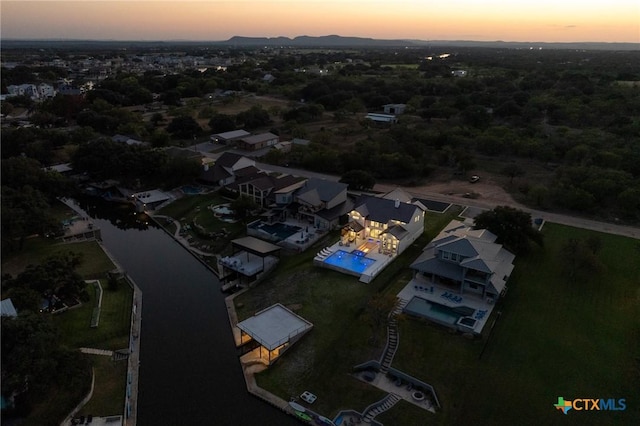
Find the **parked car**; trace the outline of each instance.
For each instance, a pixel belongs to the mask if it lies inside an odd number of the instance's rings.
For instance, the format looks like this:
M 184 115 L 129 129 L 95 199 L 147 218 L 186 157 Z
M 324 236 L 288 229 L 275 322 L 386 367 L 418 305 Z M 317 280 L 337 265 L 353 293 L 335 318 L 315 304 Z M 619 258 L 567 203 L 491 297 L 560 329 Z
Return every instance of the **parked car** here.
M 469 182 L 471 183 L 475 183 L 479 181 L 480 179 L 481 178 L 477 175 L 473 175 L 469 178 Z

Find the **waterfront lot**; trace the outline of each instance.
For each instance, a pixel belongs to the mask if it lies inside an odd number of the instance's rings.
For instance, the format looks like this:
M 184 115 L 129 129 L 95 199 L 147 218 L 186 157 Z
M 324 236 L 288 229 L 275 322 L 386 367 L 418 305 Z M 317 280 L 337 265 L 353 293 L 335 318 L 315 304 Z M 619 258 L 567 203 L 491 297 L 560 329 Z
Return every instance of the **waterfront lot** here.
M 120 280 L 117 291 L 109 290 L 105 277 L 115 266 L 97 242 L 91 241 L 68 244 L 58 244 L 54 240 L 37 237 L 27 240 L 24 249 L 3 259 L 2 268 L 4 273 L 18 274 L 29 264 L 39 263 L 47 257 L 57 253 L 70 251 L 82 253 L 82 262 L 76 270 L 84 279 L 102 279 L 103 295 L 99 328 L 90 328 L 91 319 L 96 296 L 93 285 L 89 284 L 87 288 L 90 300 L 82 305 L 51 317 L 60 331 L 60 339 L 69 348 L 89 347 L 116 350 L 126 348 L 128 344 L 132 297 L 132 289 L 126 281 Z M 119 414 L 123 412 L 127 361 L 113 362 L 110 357 L 89 356 L 96 375 L 94 393 L 84 412 L 95 414 Z M 46 403 L 39 404 L 25 421 L 25 425 L 41 425 L 57 423 L 55 419 L 61 419 L 73 409 L 84 395 L 78 395 L 78 389 L 56 389 L 46 399 Z M 87 390 L 89 386 L 90 376 L 87 374 Z
M 481 340 L 468 340 L 436 326 L 409 319 L 400 322 L 400 342 L 393 366 L 433 385 L 444 408 L 434 415 L 402 403 L 376 419 L 388 425 L 435 423 L 440 424 L 554 424 L 558 423 L 581 424 L 592 421 L 602 424 L 637 424 L 640 420 L 640 408 L 631 402 L 640 384 L 637 361 L 640 355 L 639 322 L 640 243 L 636 240 L 551 224 L 544 227 L 545 247 L 517 260 L 505 300 L 494 310 L 502 312 L 483 352 L 490 326 Z M 411 247 L 411 251 L 371 284 L 364 285 L 339 273 L 311 268 L 311 254 L 286 259 L 273 277 L 239 299 L 243 306 L 238 313 L 245 316 L 275 302 L 300 306 L 296 312 L 313 323 L 315 328 L 274 366 L 257 376 L 258 384 L 286 399 L 308 390 L 319 396 L 313 408 L 330 417 L 342 409 L 362 409 L 383 395 L 348 375 L 354 365 L 379 356 L 382 348 L 372 348 L 367 341 L 372 333 L 364 318 L 366 301 L 377 291 L 394 294 L 406 283 L 410 274 L 404 267 L 413 260 L 418 249 Z M 592 236 L 600 238 L 602 247 L 598 255 L 605 267 L 600 275 L 574 283 L 565 278 L 563 247 L 569 238 L 585 239 Z M 559 396 L 566 398 L 627 398 L 627 411 L 571 412 L 565 417 L 553 407 Z M 420 249 L 425 241 L 419 239 Z
M 353 366 L 380 357 L 385 343 L 386 330 L 378 330 L 378 344 L 374 346 L 369 342 L 373 332 L 366 318 L 368 300 L 388 285 L 398 280 L 406 284 L 412 276 L 408 266 L 420 252 L 426 243 L 450 220 L 455 217 L 455 213 L 445 215 L 428 213 L 426 221 L 428 230 L 421 237 L 369 284 L 359 283 L 358 278 L 330 270 L 314 267 L 311 262 L 319 248 L 338 239 L 339 234 L 330 235 L 328 240 L 300 255 L 283 258 L 272 277 L 235 299 L 237 311 L 240 321 L 260 310 L 277 302 L 294 309 L 296 313 L 314 324 L 314 329 L 299 342 L 294 345 L 274 366 L 256 376 L 257 383 L 286 400 L 307 390 L 319 397 L 311 408 L 327 416 L 333 416 L 341 409 L 355 409 L 359 411 L 384 396 L 383 392 L 354 378 L 349 375 Z

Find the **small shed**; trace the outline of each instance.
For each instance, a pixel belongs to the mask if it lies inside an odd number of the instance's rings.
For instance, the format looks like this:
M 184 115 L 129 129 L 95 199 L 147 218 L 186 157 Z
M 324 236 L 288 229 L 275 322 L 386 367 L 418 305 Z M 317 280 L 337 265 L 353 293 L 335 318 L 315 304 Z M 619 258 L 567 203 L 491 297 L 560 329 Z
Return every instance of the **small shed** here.
M 406 108 L 406 104 L 387 104 L 382 106 L 385 114 L 392 114 L 399 115 L 404 113 Z
M 297 341 L 305 334 L 312 329 L 313 324 L 293 312 L 282 305 L 278 303 L 271 306 L 257 313 L 253 316 L 237 324 L 237 326 L 241 331 L 241 343 L 245 344 L 252 340 L 259 344 L 256 355 L 257 358 L 269 365 L 273 362 L 293 344 Z

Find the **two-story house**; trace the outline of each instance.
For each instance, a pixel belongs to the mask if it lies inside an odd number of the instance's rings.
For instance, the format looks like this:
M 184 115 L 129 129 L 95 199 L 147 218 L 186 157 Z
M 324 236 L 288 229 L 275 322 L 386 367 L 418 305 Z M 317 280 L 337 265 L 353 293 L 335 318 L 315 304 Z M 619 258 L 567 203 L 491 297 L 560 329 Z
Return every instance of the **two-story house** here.
M 305 178 L 289 175 L 270 175 L 264 172 L 259 172 L 242 180 L 237 182 L 238 192 L 242 195 L 252 198 L 256 204 L 262 207 L 274 207 L 278 205 L 286 205 L 291 203 L 292 199 L 292 195 L 295 190 L 304 184 Z
M 482 229 L 474 229 L 470 226 L 460 221 L 452 221 L 445 227 L 443 231 L 426 246 L 422 253 L 413 263 L 411 267 L 414 271 L 414 277 L 420 280 L 438 285 L 458 294 L 473 294 L 489 302 L 494 302 L 506 289 L 506 283 L 514 267 L 513 262 L 516 256 L 495 242 L 497 237 L 489 231 Z
M 352 209 L 353 203 L 347 198 L 347 184 L 315 178 L 310 178 L 305 183 L 294 195 L 294 200 L 299 204 L 298 208 L 297 215 L 300 220 L 306 220 L 314 225 L 317 229 L 332 229 L 339 225 L 341 217 L 346 217 L 346 214 Z
M 255 166 L 255 160 L 240 155 L 228 152 L 225 152 L 217 159 L 213 165 L 207 164 L 203 166 L 203 170 L 199 176 L 199 180 L 210 185 L 221 186 L 229 185 L 235 181 L 240 170 L 246 169 L 250 167 L 257 173 L 258 169 Z
M 349 214 L 349 222 L 343 229 L 342 235 L 345 243 L 354 242 L 361 240 L 373 240 L 379 242 L 379 247 L 382 252 L 394 255 L 401 253 L 424 232 L 424 211 L 417 205 L 401 201 L 371 196 L 362 196 L 356 200 L 353 210 Z

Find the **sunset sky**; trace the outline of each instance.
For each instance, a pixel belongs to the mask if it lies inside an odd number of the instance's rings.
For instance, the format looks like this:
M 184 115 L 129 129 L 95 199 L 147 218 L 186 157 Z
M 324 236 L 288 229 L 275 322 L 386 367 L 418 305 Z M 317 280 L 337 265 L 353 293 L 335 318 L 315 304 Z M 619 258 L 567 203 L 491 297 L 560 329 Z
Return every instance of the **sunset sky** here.
M 1 24 L 0 33 L 2 38 L 45 39 L 144 40 L 225 40 L 234 35 L 271 37 L 307 35 L 316 36 L 332 34 L 389 39 L 573 42 L 640 42 L 640 0 L 384 0 L 318 0 L 149 1 L 135 1 L 1 1 L 0 5 Z

